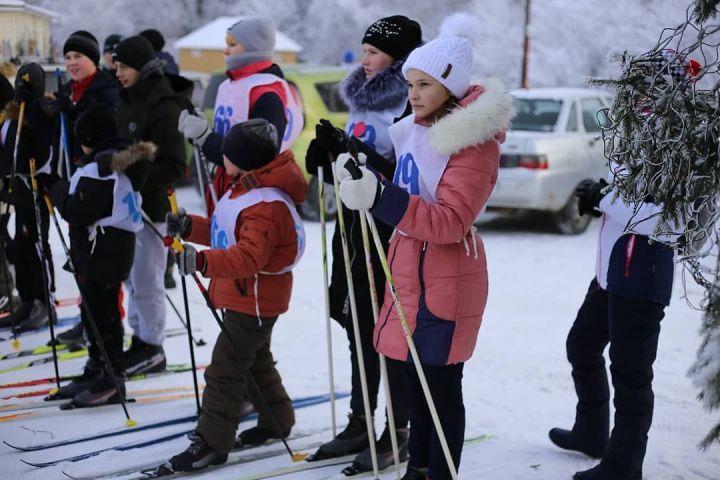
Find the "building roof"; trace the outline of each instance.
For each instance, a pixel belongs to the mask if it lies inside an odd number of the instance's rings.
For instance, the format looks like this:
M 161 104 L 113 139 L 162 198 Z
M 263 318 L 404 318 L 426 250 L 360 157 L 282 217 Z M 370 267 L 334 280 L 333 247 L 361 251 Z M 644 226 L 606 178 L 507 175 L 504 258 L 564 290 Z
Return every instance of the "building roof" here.
M 227 31 L 240 17 L 221 16 L 174 42 L 172 46 L 176 49 L 210 49 L 223 50 L 225 47 L 225 37 Z M 276 37 L 275 51 L 300 53 L 303 49 L 299 44 L 281 32 L 277 30 Z
M 46 18 L 50 20 L 58 20 L 63 17 L 55 12 L 29 4 L 21 0 L 0 0 L 0 12 L 5 12 L 22 11 Z

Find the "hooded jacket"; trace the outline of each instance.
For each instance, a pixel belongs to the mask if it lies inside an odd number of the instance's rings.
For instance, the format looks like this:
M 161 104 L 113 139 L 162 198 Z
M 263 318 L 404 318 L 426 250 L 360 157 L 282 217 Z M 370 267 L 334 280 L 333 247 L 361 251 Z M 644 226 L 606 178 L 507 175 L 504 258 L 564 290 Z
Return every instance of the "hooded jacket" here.
M 111 215 L 115 199 L 114 192 L 115 182 L 110 175 L 113 171 L 126 175 L 136 192 L 140 189 L 146 176 L 149 163 L 153 160 L 155 153 L 155 146 L 146 142 L 134 144 L 130 141 L 117 139 L 109 139 L 100 143 L 92 153 L 82 158 L 81 162 L 83 166 L 94 162 L 98 163 L 99 178 L 81 177 L 78 182 L 73 194 L 69 193 L 70 182 L 58 179 L 47 186 L 51 199 L 62 217 L 69 223 L 70 250 L 73 263 L 80 278 L 86 282 L 107 283 L 114 283 L 126 280 L 132 265 L 135 243 L 135 233 L 114 227 L 104 227 L 99 230 L 94 240 L 90 240 L 88 228 L 101 219 Z
M 217 308 L 225 308 L 255 317 L 257 304 L 261 316 L 276 316 L 287 311 L 292 288 L 292 272 L 275 275 L 255 275 L 262 271 L 277 272 L 292 264 L 298 251 L 298 245 L 295 224 L 286 204 L 278 201 L 258 203 L 243 210 L 236 220 L 235 236 L 237 243 L 226 249 L 213 249 L 201 251 L 206 263 L 205 276 L 211 279 L 209 290 L 212 301 Z M 301 171 L 295 161 L 291 151 L 285 151 L 266 166 L 255 170 L 238 179 L 230 186 L 232 193 L 230 198 L 237 198 L 254 188 L 275 187 L 287 193 L 295 204 L 303 203 L 307 194 L 307 184 Z M 191 242 L 210 246 L 211 219 L 190 214 L 191 230 L 186 239 Z M 256 300 L 255 291 L 259 294 Z
M 437 185 L 434 202 L 427 201 L 386 180 L 384 191 L 371 213 L 396 229 L 388 249 L 388 260 L 405 314 L 422 362 L 433 365 L 446 365 L 467 361 L 473 353 L 488 294 L 488 278 L 483 244 L 473 227 L 474 221 L 489 197 L 497 178 L 501 144 L 512 113 L 512 99 L 498 80 L 489 80 L 482 85 L 474 85 L 453 111 L 432 124 L 410 117 L 402 121 L 414 123 L 427 138 L 434 153 L 449 159 Z M 408 347 L 400 319 L 394 306 L 390 290 L 386 287 L 385 298 L 375 330 L 374 341 L 378 351 L 397 360 L 409 360 Z

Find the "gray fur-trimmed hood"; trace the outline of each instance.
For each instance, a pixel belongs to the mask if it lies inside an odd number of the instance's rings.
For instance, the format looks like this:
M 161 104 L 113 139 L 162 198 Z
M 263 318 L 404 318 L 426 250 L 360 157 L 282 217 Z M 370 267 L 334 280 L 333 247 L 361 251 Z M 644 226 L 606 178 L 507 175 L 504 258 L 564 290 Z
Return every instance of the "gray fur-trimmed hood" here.
M 444 155 L 452 155 L 470 146 L 480 144 L 500 134 L 509 128 L 510 121 L 514 114 L 512 98 L 504 84 L 498 78 L 490 78 L 485 80 L 473 81 L 469 92 L 466 97 L 460 100 L 458 107 L 431 126 L 429 132 L 431 145 L 436 148 L 438 152 Z
M 343 100 L 351 111 L 380 111 L 395 107 L 407 101 L 407 85 L 402 73 L 402 66 L 405 62 L 401 60 L 395 62 L 383 71 L 377 74 L 369 80 L 367 80 L 362 66 L 358 66 L 341 82 L 340 93 Z

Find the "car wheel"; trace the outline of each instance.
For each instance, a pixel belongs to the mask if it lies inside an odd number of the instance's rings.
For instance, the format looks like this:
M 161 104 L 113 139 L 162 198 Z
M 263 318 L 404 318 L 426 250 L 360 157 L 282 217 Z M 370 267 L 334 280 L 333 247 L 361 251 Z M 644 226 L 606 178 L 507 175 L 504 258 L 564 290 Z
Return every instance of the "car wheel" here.
M 574 235 L 582 233 L 586 230 L 591 220 L 591 215 L 580 215 L 577 199 L 573 194 L 564 207 L 556 215 L 556 225 L 560 232 L 567 235 Z
M 314 175 L 309 183 L 306 201 L 298 206 L 298 210 L 303 218 L 310 221 L 320 221 L 319 204 L 318 181 Z M 333 220 L 337 214 L 337 206 L 333 189 L 331 186 L 326 184 L 325 193 L 325 210 L 326 220 Z

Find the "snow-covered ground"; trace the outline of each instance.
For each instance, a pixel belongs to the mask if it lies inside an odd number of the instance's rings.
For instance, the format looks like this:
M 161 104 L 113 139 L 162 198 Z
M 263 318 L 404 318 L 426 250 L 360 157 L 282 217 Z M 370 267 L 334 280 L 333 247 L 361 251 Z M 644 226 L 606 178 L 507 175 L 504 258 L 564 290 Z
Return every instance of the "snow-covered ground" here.
M 464 385 L 468 437 L 487 433 L 491 438 L 465 449 L 459 476 L 464 479 L 570 479 L 573 472 L 594 465 L 590 459 L 554 448 L 546 437 L 549 427 L 571 425 L 574 409 L 574 394 L 564 350 L 565 337 L 593 273 L 597 224 L 580 236 L 562 236 L 550 232 L 542 223 L 500 218 L 481 225 L 490 271 L 490 296 L 475 355 L 465 368 Z M 688 306 L 679 282 L 664 321 L 655 373 L 656 408 L 644 472 L 647 479 L 720 479 L 720 451 L 716 445 L 704 453 L 695 447 L 718 417 L 704 412 L 695 399 L 696 393 L 686 375 L 699 343 L 698 330 L 702 314 Z M 273 350 L 286 386 L 293 397 L 323 393 L 329 389 L 320 254 L 320 225 L 307 223 L 308 249 L 296 272 L 291 310 L 280 318 L 274 333 Z M 184 425 L 38 452 L 20 453 L 0 445 L 1 478 L 45 479 L 64 478 L 60 470 L 78 474 L 95 472 L 167 458 L 187 447 L 185 437 L 144 449 L 102 454 L 89 460 L 37 470 L 22 464 L 20 459 L 40 462 L 193 427 Z M 21 444 L 38 443 L 123 426 L 125 417 L 119 407 L 53 413 L 39 418 L 0 423 L 0 438 Z M 198 363 L 208 363 L 218 330 L 193 283 L 188 283 L 193 325 L 210 345 L 195 349 Z M 131 416 L 140 423 L 194 413 L 194 400 L 190 398 L 168 403 L 129 406 Z M 348 391 L 350 386 L 349 356 L 344 332 L 333 322 L 333 339 L 336 391 Z M 331 426 L 329 404 L 298 410 L 295 432 L 315 433 Z M 256 462 L 196 476 L 200 478 L 232 479 L 288 461 L 284 458 Z M 128 390 L 193 385 L 189 373 L 128 384 Z M 164 344 L 171 363 L 189 362 L 187 338 L 174 336 Z M 53 375 L 52 363 L 0 376 L 0 383 Z M 77 294 L 70 276 L 57 267 L 59 298 Z M 180 191 L 180 201 L 189 211 L 201 212 L 201 200 L 191 189 Z M 287 480 L 324 478 L 340 469 L 329 468 L 284 476 Z M 23 349 L 44 344 L 48 333 L 21 336 Z M 83 359 L 60 362 L 63 375 L 81 371 Z M 349 402 L 345 399 L 337 402 L 338 422 L 342 428 Z M 53 232 L 54 260 L 59 267 L 64 260 L 57 237 Z M 182 294 L 180 288 L 170 291 L 172 300 L 182 309 Z M 168 327 L 181 326 L 174 313 L 168 308 Z M 28 359 L 0 361 L 0 370 Z M 697 302 L 702 290 L 691 285 L 689 295 Z M 12 351 L 9 342 L 0 342 L 0 354 Z M 330 439 L 327 432 L 315 435 L 314 439 Z M 59 315 L 70 315 L 73 309 L 63 308 Z M 3 389 L 2 396 L 21 392 Z M 386 472 L 382 479 L 394 478 L 393 472 Z

